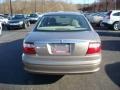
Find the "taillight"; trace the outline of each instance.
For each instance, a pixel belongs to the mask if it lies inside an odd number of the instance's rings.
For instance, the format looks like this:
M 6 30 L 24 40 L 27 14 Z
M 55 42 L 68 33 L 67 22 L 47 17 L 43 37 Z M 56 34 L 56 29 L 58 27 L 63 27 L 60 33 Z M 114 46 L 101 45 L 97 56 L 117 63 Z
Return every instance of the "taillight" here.
M 110 19 L 110 16 L 105 17 L 108 19 Z
M 87 54 L 94 54 L 102 52 L 101 51 L 101 43 L 97 42 L 90 42 L 88 48 L 86 55 Z
M 23 52 L 26 54 L 36 54 L 36 52 L 34 44 L 24 43 L 23 46 Z
M 112 11 L 109 11 L 107 14 L 107 19 L 110 19 L 110 14 L 111 16 Z

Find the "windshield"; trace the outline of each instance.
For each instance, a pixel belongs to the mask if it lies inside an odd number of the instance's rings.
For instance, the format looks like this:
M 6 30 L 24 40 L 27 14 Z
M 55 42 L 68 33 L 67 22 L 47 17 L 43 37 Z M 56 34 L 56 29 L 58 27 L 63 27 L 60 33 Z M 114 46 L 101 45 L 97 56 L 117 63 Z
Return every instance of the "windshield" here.
M 66 31 L 81 30 L 90 30 L 90 28 L 87 22 L 83 16 L 81 15 L 46 15 L 48 16 L 43 16 L 39 22 L 38 27 L 37 25 L 37 30 L 42 30 L 57 31 L 65 31 L 68 30 Z
M 16 15 L 11 19 L 24 19 L 25 18 L 24 15 Z

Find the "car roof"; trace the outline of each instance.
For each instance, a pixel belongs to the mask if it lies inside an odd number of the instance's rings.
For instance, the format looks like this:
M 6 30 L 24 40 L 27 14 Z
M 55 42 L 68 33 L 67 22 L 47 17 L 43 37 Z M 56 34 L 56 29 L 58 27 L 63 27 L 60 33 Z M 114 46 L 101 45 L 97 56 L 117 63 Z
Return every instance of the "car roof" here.
M 17 15 L 25 15 L 23 14 L 14 14 Z
M 120 11 L 120 10 L 111 10 L 109 11 L 116 12 Z
M 84 15 L 82 13 L 78 12 L 67 12 L 62 11 L 58 12 L 50 12 L 43 14 L 46 15 Z

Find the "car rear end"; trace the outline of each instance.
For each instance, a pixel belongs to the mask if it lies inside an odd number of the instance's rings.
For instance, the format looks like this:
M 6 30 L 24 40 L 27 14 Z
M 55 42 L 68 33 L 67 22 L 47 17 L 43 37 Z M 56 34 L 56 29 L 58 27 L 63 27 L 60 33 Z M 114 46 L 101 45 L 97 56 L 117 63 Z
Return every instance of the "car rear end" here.
M 23 21 L 12 21 L 12 20 L 8 22 L 6 26 L 7 26 L 8 29 L 14 29 L 19 28 L 23 28 Z
M 112 26 L 113 22 L 112 20 L 111 22 L 112 11 L 109 11 L 104 18 L 102 22 L 102 23 L 104 26 L 108 26 L 108 27 Z
M 29 19 L 30 23 L 36 23 L 37 22 L 39 18 L 38 14 L 33 13 L 35 14 L 30 14 Z
M 36 23 L 38 19 L 39 18 L 37 18 L 33 17 L 35 18 L 30 18 L 29 22 L 30 20 L 30 23 Z
M 43 32 L 39 31 L 34 31 L 29 34 L 25 39 L 23 45 L 23 51 L 22 59 L 25 66 L 25 70 L 26 70 L 33 73 L 55 74 L 67 74 L 84 73 L 95 72 L 99 70 L 100 69 L 99 67 L 101 60 L 101 42 L 99 37 L 97 33 L 93 30 L 92 30 L 91 26 L 89 26 L 89 30 L 75 31 L 52 31 L 47 31 Z M 87 23 L 89 22 L 85 19 Z M 82 18 L 84 18 L 83 16 Z M 89 25 L 88 23 L 87 25 Z

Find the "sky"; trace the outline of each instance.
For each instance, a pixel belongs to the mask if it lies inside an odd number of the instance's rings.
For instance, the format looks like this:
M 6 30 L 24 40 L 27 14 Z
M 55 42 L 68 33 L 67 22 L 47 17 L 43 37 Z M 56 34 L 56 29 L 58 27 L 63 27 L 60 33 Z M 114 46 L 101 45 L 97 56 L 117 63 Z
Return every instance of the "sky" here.
M 90 4 L 94 2 L 96 0 L 71 0 L 72 3 L 79 4 L 77 3 L 82 4 Z

